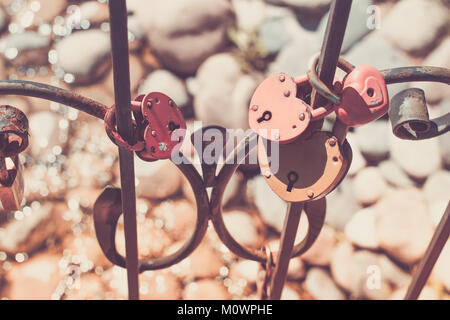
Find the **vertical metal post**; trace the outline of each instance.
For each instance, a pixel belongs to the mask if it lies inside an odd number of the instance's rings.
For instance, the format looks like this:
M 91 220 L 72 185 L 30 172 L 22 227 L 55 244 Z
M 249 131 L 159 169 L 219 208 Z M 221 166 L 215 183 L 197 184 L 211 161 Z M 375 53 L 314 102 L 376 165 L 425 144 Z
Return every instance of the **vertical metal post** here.
M 450 200 L 444 214 L 436 230 L 423 258 L 420 262 L 416 272 L 405 296 L 405 300 L 416 300 L 419 296 L 446 242 L 448 241 L 450 233 Z
M 288 268 L 293 249 L 302 210 L 304 206 L 303 203 L 296 202 L 298 203 L 289 203 L 284 223 L 280 245 L 280 249 L 278 253 L 276 264 L 273 276 L 271 280 L 270 299 L 273 300 L 280 300 L 282 292 L 287 275 Z
M 319 60 L 318 69 L 318 76 L 328 86 L 332 85 L 334 78 L 344 36 L 351 8 L 352 0 L 334 0 L 331 6 L 328 22 Z M 275 300 L 280 299 L 286 276 L 288 266 L 298 227 L 301 212 L 303 207 L 303 203 L 290 203 L 288 207 L 285 223 L 281 237 L 280 249 L 271 283 L 271 288 L 270 299 Z M 316 90 L 313 90 L 311 96 L 311 105 L 314 107 L 320 106 L 324 98 L 317 94 Z M 321 120 L 317 122 L 321 127 Z M 343 135 L 345 138 L 345 129 Z
M 126 141 L 131 141 L 133 135 L 133 131 L 131 119 L 129 61 L 127 21 L 127 12 L 125 0 L 109 0 L 110 27 L 110 32 L 112 52 L 114 86 L 115 102 L 118 132 Z M 136 219 L 136 207 L 135 184 L 134 163 L 133 152 L 120 148 L 119 149 L 120 176 L 121 186 L 122 208 L 124 217 L 124 221 L 126 252 L 126 261 L 128 284 L 128 292 L 130 301 L 139 299 L 138 268 L 137 230 Z

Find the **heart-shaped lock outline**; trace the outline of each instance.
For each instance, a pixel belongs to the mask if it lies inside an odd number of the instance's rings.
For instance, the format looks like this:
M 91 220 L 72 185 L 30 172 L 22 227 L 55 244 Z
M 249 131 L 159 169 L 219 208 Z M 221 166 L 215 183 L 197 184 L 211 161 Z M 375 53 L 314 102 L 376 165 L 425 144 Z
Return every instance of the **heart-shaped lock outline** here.
M 265 144 L 261 136 L 258 140 L 258 159 L 261 171 L 266 181 L 272 190 L 282 199 L 289 202 L 299 202 L 317 200 L 325 196 L 330 192 L 341 182 L 349 168 L 352 158 L 351 146 L 345 141 L 343 147 L 340 147 L 338 141 L 332 134 L 327 132 L 317 131 L 312 134 L 310 138 L 306 139 L 299 139 L 287 145 L 279 144 L 279 151 L 280 167 L 277 173 L 271 172 Z M 301 165 L 300 162 L 304 162 L 309 160 L 307 157 L 311 154 L 319 154 L 315 152 L 308 152 L 305 157 L 301 152 L 303 148 L 307 150 L 312 148 L 316 148 L 321 145 L 325 148 L 326 156 L 324 164 L 318 170 L 321 177 L 313 179 L 314 182 L 300 188 L 295 186 L 297 182 L 293 184 L 291 191 L 287 191 L 289 183 L 287 176 L 289 172 L 293 171 L 297 173 L 297 178 L 301 179 L 302 176 L 298 177 L 298 172 L 306 172 L 307 175 L 311 172 L 311 168 L 303 168 L 303 171 L 295 167 Z M 288 161 L 295 163 L 294 169 L 288 163 L 284 166 L 283 161 Z M 313 165 L 318 165 L 319 163 L 316 158 L 310 162 Z M 291 156 L 286 154 L 283 149 L 293 154 Z
M 141 106 L 142 120 L 149 122 L 143 133 L 145 144 L 145 150 L 137 152 L 138 156 L 144 159 L 154 160 L 171 158 L 172 152 L 177 152 L 182 142 L 185 136 L 186 131 L 186 123 L 180 110 L 174 101 L 166 95 L 160 92 L 151 92 L 144 96 L 139 96 L 136 100 L 138 101 L 142 99 Z M 175 134 L 179 139 L 174 141 L 172 138 L 176 130 L 184 130 L 183 135 Z M 158 132 L 163 132 L 168 131 L 167 136 L 163 134 L 163 141 L 160 140 Z M 174 123 L 179 128 L 170 129 L 170 123 Z M 160 110 L 164 107 L 171 111 Z M 161 117 L 161 112 L 165 112 L 163 117 Z M 153 112 L 157 107 L 159 110 Z
M 248 118 L 250 128 L 263 138 L 281 143 L 287 143 L 295 139 L 307 129 L 311 119 L 311 108 L 307 103 L 297 97 L 298 92 L 296 80 L 284 73 L 278 73 L 267 78 L 257 87 L 251 99 Z

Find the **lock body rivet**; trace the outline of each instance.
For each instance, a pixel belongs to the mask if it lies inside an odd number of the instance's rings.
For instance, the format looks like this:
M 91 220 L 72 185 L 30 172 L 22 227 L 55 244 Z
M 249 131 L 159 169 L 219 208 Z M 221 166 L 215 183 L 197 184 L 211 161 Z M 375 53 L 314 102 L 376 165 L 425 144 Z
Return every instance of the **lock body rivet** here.
M 299 120 L 304 121 L 306 117 L 304 113 L 301 113 L 299 116 Z
M 334 138 L 330 138 L 328 141 L 329 145 L 333 147 L 335 146 L 337 142 L 336 138 L 332 137 Z
M 280 75 L 279 80 L 281 81 L 279 82 L 284 82 L 285 80 L 285 76 L 284 75 Z
M 286 97 L 289 97 L 290 95 L 291 94 L 289 90 L 286 90 L 284 93 L 285 98 Z
M 308 190 L 307 192 L 307 196 L 310 198 L 313 198 L 314 196 L 314 192 L 312 190 Z
M 257 111 L 258 110 L 258 106 L 257 105 L 253 105 L 251 108 L 252 111 Z
M 269 170 L 265 170 L 264 172 L 264 176 L 267 178 L 270 178 L 271 176 L 271 172 Z

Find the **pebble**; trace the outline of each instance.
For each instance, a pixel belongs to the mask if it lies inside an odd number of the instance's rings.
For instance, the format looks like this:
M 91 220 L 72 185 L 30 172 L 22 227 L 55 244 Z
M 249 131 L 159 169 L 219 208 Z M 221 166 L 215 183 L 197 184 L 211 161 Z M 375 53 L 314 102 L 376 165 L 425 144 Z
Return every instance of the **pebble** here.
M 167 68 L 177 74 L 186 75 L 194 74 L 197 69 L 207 57 L 224 49 L 228 42 L 226 30 L 234 24 L 234 17 L 230 1 L 222 0 L 181 0 L 171 1 L 157 0 L 150 2 L 137 2 L 137 8 L 134 12 L 141 26 L 146 32 L 148 41 L 162 64 Z
M 223 260 L 219 252 L 206 243 L 202 243 L 190 256 L 180 263 L 180 270 L 179 274 L 183 277 L 187 277 L 192 279 L 201 278 L 199 279 L 208 278 L 212 278 L 220 276 L 220 271 L 224 264 Z
M 417 262 L 424 254 L 433 233 L 433 223 L 427 207 L 424 195 L 418 189 L 404 189 L 402 190 L 393 190 L 386 194 L 375 207 L 376 212 L 375 225 L 376 237 L 378 238 L 381 248 L 400 261 L 406 264 L 411 265 Z
M 429 176 L 425 183 L 423 187 L 423 191 L 427 201 L 434 224 L 437 225 L 443 215 L 448 203 L 450 199 L 450 193 L 449 195 L 450 185 L 450 172 L 448 171 L 441 170 L 436 172 Z
M 382 175 L 387 182 L 393 186 L 403 188 L 415 186 L 413 182 L 409 177 L 400 167 L 397 163 L 391 160 L 384 160 L 377 165 Z
M 369 205 L 373 204 L 379 200 L 383 195 L 386 191 L 387 185 L 379 168 L 377 167 L 366 167 L 359 171 L 356 175 L 353 181 L 353 188 L 355 197 L 358 202 L 363 205 Z
M 314 32 L 303 30 L 303 32 L 298 32 L 295 38 L 281 49 L 275 60 L 269 65 L 267 75 L 270 75 L 276 73 L 283 72 L 292 76 L 293 77 L 298 77 L 305 74 L 308 68 L 308 64 L 312 56 L 319 52 L 321 47 L 321 41 L 318 36 Z
M 347 135 L 346 139 L 349 143 L 351 147 L 352 151 L 352 159 L 349 170 L 348 171 L 348 176 L 353 176 L 357 173 L 362 169 L 366 167 L 367 163 L 366 159 L 365 159 L 360 150 L 360 148 L 357 140 L 354 133 L 349 132 Z
M 179 280 L 172 274 L 163 270 L 159 270 L 155 272 L 146 272 L 142 274 L 140 281 L 140 299 L 145 300 L 176 300 L 180 299 L 181 288 L 181 284 Z
M 428 51 L 438 40 L 447 27 L 449 11 L 438 1 L 420 0 L 402 0 L 392 9 L 383 21 L 382 33 L 395 46 L 403 50 L 413 54 L 421 55 Z
M 422 180 L 424 179 L 436 171 L 441 167 L 441 157 L 439 145 L 437 139 L 431 139 L 415 141 L 399 139 L 393 135 L 390 138 L 390 153 L 392 158 L 407 174 L 416 179 Z
M 226 53 L 221 53 L 210 57 L 201 65 L 197 73 L 196 77 L 198 89 L 194 101 L 194 110 L 196 118 L 202 122 L 203 126 L 212 125 L 219 125 L 229 129 L 248 128 L 248 105 L 252 95 L 258 84 L 255 79 L 249 75 L 244 75 L 241 70 L 238 62 L 233 55 Z
M 376 212 L 373 207 L 369 207 L 360 210 L 355 214 L 347 224 L 344 231 L 347 238 L 354 244 L 360 247 L 370 249 L 377 249 L 379 245 L 379 242 L 376 235 L 375 224 Z
M 68 236 L 64 238 L 63 242 L 64 254 L 67 254 L 79 257 L 83 261 L 89 261 L 93 263 L 94 268 L 99 266 L 105 269 L 112 266 L 111 262 L 106 258 L 100 247 L 96 237 L 89 235 L 83 234 L 78 236 Z
M 53 294 L 63 277 L 60 272 L 58 265 L 61 257 L 57 255 L 48 253 L 41 253 L 22 263 L 15 264 L 6 275 L 6 280 L 8 284 L 4 292 L 4 296 L 11 300 L 47 300 L 51 299 Z
M 224 213 L 223 218 L 225 225 L 235 240 L 242 245 L 251 247 L 256 248 L 260 247 L 262 240 L 260 233 L 255 224 L 254 218 L 248 213 L 244 211 L 238 210 L 233 210 Z
M 299 257 L 295 257 L 297 258 L 292 258 L 289 263 L 288 270 L 287 278 L 290 280 L 300 280 L 305 278 L 306 272 L 306 268 L 305 264 L 301 258 Z
M 6 59 L 12 63 L 15 67 L 34 66 L 38 66 L 47 64 L 47 52 L 50 45 L 50 39 L 41 35 L 34 31 L 26 31 L 22 33 L 9 34 L 0 40 L 0 50 Z
M 83 274 L 79 279 L 79 288 L 75 287 L 64 294 L 64 300 L 105 300 L 105 289 L 100 277 L 94 274 Z
M 344 300 L 345 296 L 342 292 L 336 285 L 328 273 L 322 269 L 318 268 L 311 268 L 308 272 L 304 283 L 305 287 L 308 292 L 314 299 L 319 300 Z
M 63 219 L 63 213 L 60 206 L 55 206 L 50 202 L 43 204 L 39 204 L 32 207 L 26 207 L 21 211 L 15 213 L 15 219 L 12 219 L 0 228 L 0 250 L 12 254 L 23 252 L 31 253 L 45 245 L 48 240 L 54 238 L 62 238 L 70 229 L 70 224 Z
M 328 233 L 326 229 L 323 229 L 320 233 L 318 237 L 315 242 L 308 251 L 301 255 L 301 259 L 305 262 L 310 265 L 317 266 L 322 266 L 324 267 L 330 265 L 331 258 L 336 246 L 334 238 Z
M 137 181 L 136 192 L 140 196 L 152 199 L 165 199 L 179 191 L 181 184 L 181 176 L 177 167 L 169 160 L 162 160 L 150 163 L 142 160 L 135 156 L 135 172 Z
M 267 2 L 271 4 L 287 6 L 293 9 L 300 11 L 305 11 L 308 13 L 313 13 L 318 11 L 322 11 L 330 5 L 331 1 L 332 0 L 264 0 Z
M 33 24 L 37 26 L 43 23 L 47 23 L 51 22 L 54 18 L 63 12 L 68 5 L 65 0 L 39 0 L 39 10 L 36 12 L 34 14 Z M 28 10 L 23 13 L 27 14 Z M 19 18 L 20 20 L 20 15 Z
M 291 285 L 287 284 L 286 284 L 283 289 L 281 296 L 281 300 L 301 300 L 301 296 L 300 295 Z
M 185 300 L 228 300 L 231 298 L 229 294 L 223 284 L 218 281 L 205 279 L 188 284 L 185 288 L 182 294 L 182 298 Z
M 279 231 L 282 231 L 284 217 L 286 212 L 287 204 L 276 195 L 270 188 L 265 181 L 264 176 L 258 176 L 251 180 L 248 190 L 252 190 L 252 197 L 255 204 L 264 222 Z
M 55 45 L 55 49 L 57 54 L 57 65 L 65 72 L 74 75 L 74 83 L 81 83 L 90 82 L 96 80 L 108 70 L 110 66 L 110 57 L 111 51 L 110 38 L 108 34 L 100 30 L 94 29 L 76 32 L 64 38 Z M 80 48 L 89 48 L 89 50 L 85 50 L 80 54 Z M 96 46 L 91 46 L 93 42 Z
M 388 135 L 392 135 L 388 121 L 382 120 L 377 120 L 379 121 L 371 122 L 359 127 L 355 128 L 355 137 L 359 147 L 359 148 L 368 161 L 378 162 L 384 159 L 388 156 L 389 152 L 389 142 Z
M 172 98 L 175 103 L 181 108 L 187 105 L 190 101 L 184 81 L 169 71 L 165 70 L 156 70 L 151 73 L 144 79 L 139 87 L 138 94 L 146 94 L 150 92 L 161 92 L 167 95 Z
M 336 230 L 343 231 L 348 221 L 350 220 L 354 213 L 358 211 L 360 207 L 354 196 L 352 183 L 348 179 L 344 179 L 340 185 L 327 196 L 327 212 L 325 222 L 330 226 L 335 228 Z
M 257 261 L 247 260 L 240 260 L 232 264 L 230 268 L 229 275 L 230 278 L 236 280 L 243 279 L 251 283 L 256 283 L 258 280 L 258 275 L 261 269 L 261 265 Z
M 187 239 L 192 233 L 195 227 L 197 215 L 196 207 L 190 202 L 183 199 L 184 200 L 168 201 L 164 201 L 152 210 L 152 216 L 162 221 L 164 230 L 170 234 L 170 235 L 175 241 Z
M 136 91 L 139 95 L 141 93 L 145 94 L 153 91 L 157 91 L 166 92 L 166 91 L 154 89 L 142 92 L 137 92 L 140 85 L 147 73 L 145 68 L 141 61 L 141 57 L 134 55 L 129 55 L 130 73 L 130 90 L 133 95 Z M 104 82 L 112 97 L 114 97 L 114 85 L 113 72 L 112 67 L 106 78 Z M 105 100 L 99 100 L 103 102 Z M 166 93 L 170 96 L 172 95 Z M 134 97 L 132 95 L 132 100 Z
M 67 177 L 71 179 L 71 183 L 83 187 L 93 187 L 102 188 L 114 179 L 112 170 L 108 170 L 104 168 L 110 168 L 113 164 L 114 158 L 110 158 L 100 155 L 83 151 L 85 152 L 80 152 L 71 154 L 66 163 L 66 169 Z
M 410 279 L 406 273 L 404 272 L 382 254 L 377 254 L 364 250 L 356 251 L 349 242 L 341 242 L 334 251 L 331 263 L 331 270 L 332 276 L 338 285 L 350 293 L 352 298 L 386 299 L 390 296 L 392 286 L 406 285 Z

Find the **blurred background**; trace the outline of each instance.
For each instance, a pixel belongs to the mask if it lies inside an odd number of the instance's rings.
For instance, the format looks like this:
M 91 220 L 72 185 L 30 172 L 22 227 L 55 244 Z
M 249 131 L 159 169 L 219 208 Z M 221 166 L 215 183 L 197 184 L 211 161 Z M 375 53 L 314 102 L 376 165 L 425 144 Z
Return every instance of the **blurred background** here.
M 130 60 L 132 95 L 160 90 L 174 99 L 188 120 L 188 128 L 196 120 L 229 128 L 248 128 L 247 111 L 249 100 L 258 83 L 271 73 L 286 72 L 295 77 L 304 75 L 309 58 L 320 50 L 331 0 L 128 0 Z M 350 131 L 348 138 L 353 150 L 353 161 L 348 175 L 339 187 L 328 196 L 326 224 L 314 246 L 304 255 L 291 261 L 283 299 L 401 299 L 443 213 L 450 195 L 450 134 L 416 143 L 394 138 L 387 117 L 377 121 Z M 0 212 L 0 298 L 5 299 L 127 299 L 126 270 L 111 265 L 102 254 L 93 231 L 92 205 L 107 183 L 119 186 L 117 149 L 104 132 L 103 122 L 63 105 L 35 98 L 1 95 L 0 103 L 16 106 L 26 113 L 30 122 L 31 146 L 20 156 L 24 166 L 26 204 L 20 212 Z M 31 0 L 0 0 L 0 79 L 35 81 L 66 88 L 111 106 L 114 100 L 107 1 Z M 370 64 L 381 69 L 412 65 L 430 65 L 450 68 L 450 1 L 441 0 L 354 0 L 342 52 L 352 64 Z M 258 263 L 240 259 L 226 249 L 210 226 L 202 244 L 190 257 L 169 268 L 140 275 L 141 299 L 259 299 L 257 285 L 261 284 L 262 269 Z M 148 163 L 135 159 L 136 170 L 139 252 L 141 257 L 161 257 L 179 248 L 194 230 L 196 211 L 192 190 L 176 167 L 168 161 Z M 244 167 L 232 177 L 224 197 L 225 208 L 224 219 L 234 237 L 249 247 L 258 248 L 266 244 L 276 252 L 286 206 L 269 188 L 262 177 Z M 421 299 L 450 299 L 450 246 L 448 242 L 422 294 Z M 446 85 L 418 83 L 389 86 L 390 97 L 411 85 L 425 90 L 431 118 L 450 112 L 450 90 Z M 116 241 L 123 254 L 124 250 L 123 227 L 120 223 Z M 306 234 L 307 222 L 302 217 L 298 240 Z M 325 128 L 330 128 L 334 118 L 327 117 Z

